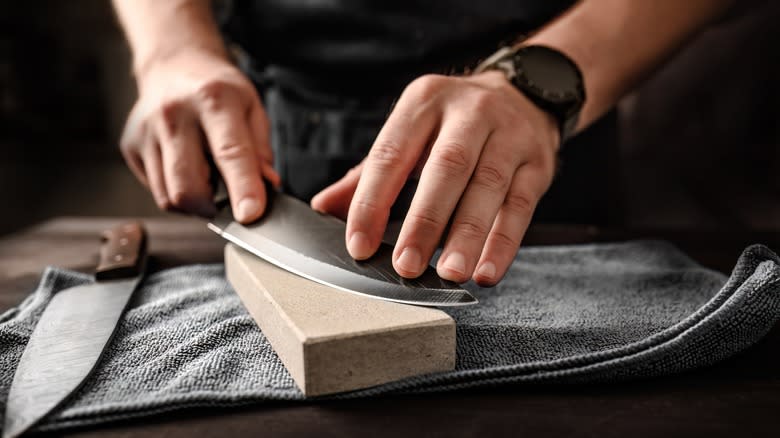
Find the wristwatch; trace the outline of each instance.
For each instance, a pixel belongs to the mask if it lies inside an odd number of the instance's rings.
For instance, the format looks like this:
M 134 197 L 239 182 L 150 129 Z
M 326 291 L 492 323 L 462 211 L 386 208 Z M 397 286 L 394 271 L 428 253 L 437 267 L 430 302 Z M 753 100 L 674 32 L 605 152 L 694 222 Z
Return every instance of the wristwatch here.
M 559 124 L 562 142 L 571 137 L 575 131 L 578 119 L 586 98 L 582 74 L 577 64 L 564 54 L 549 47 L 537 45 L 531 45 L 517 48 L 504 47 L 477 66 L 473 73 L 479 73 L 490 70 L 499 70 L 505 73 L 508 80 L 537 106 L 555 117 Z

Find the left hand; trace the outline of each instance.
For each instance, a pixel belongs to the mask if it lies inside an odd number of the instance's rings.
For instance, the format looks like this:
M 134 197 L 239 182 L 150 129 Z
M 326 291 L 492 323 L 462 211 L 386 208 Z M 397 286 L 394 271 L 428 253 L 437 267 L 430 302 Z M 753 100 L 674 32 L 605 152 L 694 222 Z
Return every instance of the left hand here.
M 490 71 L 469 77 L 426 75 L 415 80 L 405 89 L 365 159 L 340 180 L 318 194 L 312 201 L 312 208 L 347 218 L 346 239 L 348 251 L 356 260 L 367 259 L 377 250 L 388 221 L 390 209 L 406 180 L 416 168 L 421 169 L 419 184 L 397 240 L 393 256 L 394 267 L 402 277 L 415 278 L 423 272 L 440 242 L 448 222 L 452 221 L 437 268 L 440 277 L 462 283 L 472 278 L 481 285 L 494 285 L 502 278 L 514 258 L 539 200 L 551 184 L 554 175 L 559 144 L 559 128 L 554 118 L 537 107 L 512 85 L 501 72 Z

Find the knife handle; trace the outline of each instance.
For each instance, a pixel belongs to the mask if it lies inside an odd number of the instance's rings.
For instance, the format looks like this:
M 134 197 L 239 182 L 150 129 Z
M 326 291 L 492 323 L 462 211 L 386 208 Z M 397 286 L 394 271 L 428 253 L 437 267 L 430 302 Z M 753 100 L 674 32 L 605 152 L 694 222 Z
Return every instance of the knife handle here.
M 97 280 L 106 280 L 131 277 L 140 275 L 144 267 L 146 252 L 146 234 L 141 223 L 137 221 L 123 223 L 113 228 L 103 232 L 98 265 L 95 276 Z

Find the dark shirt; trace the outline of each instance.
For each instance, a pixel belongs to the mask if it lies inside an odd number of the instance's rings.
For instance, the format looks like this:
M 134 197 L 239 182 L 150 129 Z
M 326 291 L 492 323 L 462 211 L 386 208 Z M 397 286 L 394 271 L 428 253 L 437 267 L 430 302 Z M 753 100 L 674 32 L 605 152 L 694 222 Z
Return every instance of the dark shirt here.
M 573 4 L 572 0 L 259 0 L 233 0 L 227 12 L 226 35 L 245 49 L 258 65 L 273 64 L 304 73 L 352 82 L 352 78 L 378 77 L 387 80 L 404 82 L 425 72 L 447 73 L 460 70 L 495 51 L 498 47 L 540 27 Z

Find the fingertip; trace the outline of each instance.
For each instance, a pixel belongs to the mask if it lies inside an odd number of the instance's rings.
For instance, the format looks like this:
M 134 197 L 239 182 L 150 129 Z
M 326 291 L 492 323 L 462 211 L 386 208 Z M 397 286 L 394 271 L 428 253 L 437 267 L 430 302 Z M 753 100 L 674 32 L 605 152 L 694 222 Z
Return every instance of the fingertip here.
M 496 267 L 494 263 L 489 261 L 485 261 L 480 264 L 476 270 L 473 278 L 476 283 L 481 286 L 490 287 L 494 286 L 498 281 L 497 275 L 497 271 Z
M 445 268 L 438 267 L 436 270 L 438 276 L 445 280 L 451 281 L 457 283 L 464 283 L 469 279 L 464 276 L 464 274 L 451 271 Z
M 314 210 L 320 212 L 325 212 L 325 202 L 323 192 L 321 191 L 312 197 L 310 201 L 310 207 Z
M 263 214 L 264 206 L 257 198 L 247 197 L 241 200 L 240 200 L 236 208 L 234 216 L 237 221 L 244 224 L 249 223 L 259 218 Z
M 367 234 L 361 231 L 357 231 L 352 233 L 347 242 L 347 247 L 348 251 L 353 258 L 357 260 L 364 260 L 372 256 L 374 252 L 371 242 Z
M 345 189 L 338 182 L 322 190 L 311 199 L 310 204 L 314 210 L 333 215 L 343 219 L 347 218 L 352 197 L 352 192 L 343 190 Z
M 442 259 L 439 262 L 437 266 L 437 273 L 441 278 L 459 283 L 467 282 L 469 274 L 466 270 L 466 263 L 465 256 L 459 252 L 452 252 Z
M 393 264 L 398 274 L 405 278 L 415 278 L 422 274 L 424 268 L 421 254 L 419 249 L 410 246 L 403 249 L 398 257 L 395 259 Z
M 334 207 L 338 200 L 338 193 L 334 193 L 332 186 L 324 189 L 312 197 L 310 204 L 314 210 L 326 213 L 333 213 Z

